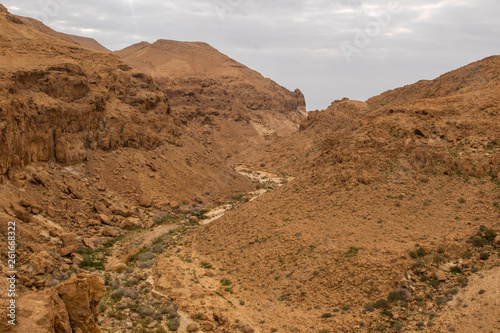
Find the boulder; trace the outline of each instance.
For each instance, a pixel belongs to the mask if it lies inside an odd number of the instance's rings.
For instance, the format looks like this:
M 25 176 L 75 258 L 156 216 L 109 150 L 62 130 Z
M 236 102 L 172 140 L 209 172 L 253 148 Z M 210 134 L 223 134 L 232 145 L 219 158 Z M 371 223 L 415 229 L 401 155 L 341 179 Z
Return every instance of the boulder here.
M 103 214 L 99 214 L 99 218 L 102 223 L 105 224 L 109 225 L 111 224 L 111 220 L 107 215 Z
M 102 234 L 103 236 L 108 237 L 112 237 L 114 238 L 119 236 L 120 234 L 120 232 L 115 228 L 108 226 L 107 226 L 103 229 Z
M 73 331 L 81 330 L 82 332 L 95 333 L 101 332 L 98 326 L 98 313 L 97 306 L 105 292 L 104 281 L 100 278 L 94 275 L 86 274 L 80 274 L 71 277 L 68 281 L 62 283 L 55 288 L 65 305 Z
M 197 332 L 199 329 L 197 324 L 196 323 L 192 323 L 188 325 L 186 329 L 188 333 L 189 332 Z
M 107 208 L 107 207 L 103 202 L 99 202 L 94 205 L 94 207 L 95 211 L 99 214 L 103 214 L 108 216 L 111 215 L 111 210 Z
M 53 258 L 47 251 L 41 251 L 43 252 L 35 253 L 30 257 L 29 261 L 31 265 L 33 268 L 33 274 L 36 275 L 50 274 L 54 271 L 54 267 Z
M 143 194 L 142 194 L 139 200 L 139 205 L 143 207 L 148 208 L 152 206 L 153 202 L 151 196 L 145 193 Z
M 76 234 L 74 233 L 65 233 L 67 234 L 62 234 L 60 237 L 63 243 L 63 244 L 62 248 L 58 251 L 59 255 L 64 256 L 62 257 L 69 255 L 78 251 L 78 244 L 76 238 Z
M 126 218 L 127 217 L 129 217 L 133 215 L 133 212 L 129 209 L 122 203 L 114 203 L 110 208 L 113 213 L 117 215 L 119 215 Z
M 73 264 L 78 266 L 82 263 L 84 259 L 81 255 L 77 253 L 73 253 L 72 255 L 71 253 L 71 256 Z
M 55 289 L 51 288 L 37 293 L 31 292 L 23 293 L 17 301 L 17 314 L 16 332 L 49 333 L 72 333 L 73 331 L 71 327 L 68 313 L 65 304 Z
M 25 208 L 20 205 L 16 203 L 12 203 L 14 204 L 11 204 L 12 211 L 18 219 L 22 221 L 27 223 L 30 222 L 30 215 Z
M 62 234 L 60 237 L 63 243 L 63 247 L 72 246 L 77 246 L 77 242 L 76 233 L 64 233 L 66 234 Z

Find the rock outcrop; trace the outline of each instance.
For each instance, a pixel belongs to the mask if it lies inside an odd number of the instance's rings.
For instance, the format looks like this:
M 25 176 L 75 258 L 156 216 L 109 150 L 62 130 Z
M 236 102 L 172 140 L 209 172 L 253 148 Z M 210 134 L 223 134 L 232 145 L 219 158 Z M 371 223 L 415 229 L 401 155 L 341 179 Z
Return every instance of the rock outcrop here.
M 82 274 L 71 277 L 68 281 L 62 283 L 55 288 L 65 305 L 73 331 L 77 332 L 78 328 L 82 332 L 96 333 L 100 332 L 98 325 L 98 312 L 97 307 L 105 291 L 104 285 L 104 281 L 95 275 Z

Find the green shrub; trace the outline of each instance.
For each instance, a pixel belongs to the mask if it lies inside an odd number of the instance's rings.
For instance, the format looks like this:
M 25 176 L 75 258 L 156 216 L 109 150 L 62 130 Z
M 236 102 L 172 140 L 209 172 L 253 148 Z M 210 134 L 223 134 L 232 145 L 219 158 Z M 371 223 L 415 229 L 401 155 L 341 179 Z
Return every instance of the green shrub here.
M 419 247 L 417 250 L 417 255 L 420 257 L 424 257 L 427 253 L 426 249 L 422 247 Z
M 445 262 L 445 258 L 440 254 L 436 254 L 433 259 L 433 262 L 439 265 L 440 264 Z
M 375 309 L 374 305 L 372 304 L 374 303 L 367 303 L 365 306 L 365 311 L 369 312 L 373 312 Z
M 379 309 L 386 309 L 390 307 L 390 305 L 388 301 L 384 299 L 379 299 L 381 300 L 376 301 L 373 305 L 374 308 Z
M 221 279 L 220 282 L 222 286 L 229 286 L 233 283 L 230 280 L 226 279 Z

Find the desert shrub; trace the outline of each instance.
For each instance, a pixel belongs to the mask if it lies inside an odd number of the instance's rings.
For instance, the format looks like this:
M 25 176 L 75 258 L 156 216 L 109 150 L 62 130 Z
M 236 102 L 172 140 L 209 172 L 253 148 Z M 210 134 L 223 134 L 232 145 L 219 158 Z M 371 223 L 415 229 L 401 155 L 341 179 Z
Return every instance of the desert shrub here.
M 129 279 L 128 279 L 126 283 L 125 284 L 126 287 L 131 287 L 136 286 L 139 282 L 139 280 L 133 277 Z
M 427 253 L 426 249 L 422 247 L 419 247 L 416 252 L 418 253 L 416 254 L 420 257 L 424 257 Z
M 168 321 L 167 326 L 168 327 L 170 331 L 177 331 L 180 325 L 179 319 L 177 318 L 175 318 Z
M 153 317 L 156 321 L 161 322 L 164 316 L 161 312 L 156 312 Z
M 365 311 L 369 312 L 373 312 L 375 309 L 374 305 L 371 303 L 367 303 L 365 306 Z
M 393 323 L 391 328 L 396 331 L 398 331 L 402 330 L 405 326 L 405 324 L 404 323 L 400 321 L 397 321 Z
M 123 293 L 123 297 L 128 298 L 135 300 L 139 298 L 140 298 L 140 296 L 137 290 L 133 288 L 125 288 Z
M 142 262 L 151 260 L 155 258 L 157 256 L 154 253 L 150 252 L 146 252 L 141 254 L 137 257 L 137 261 L 138 261 Z
M 146 269 L 150 268 L 154 265 L 154 261 L 152 260 L 147 260 L 149 261 L 141 262 L 138 264 L 138 267 L 142 269 Z
M 471 259 L 472 257 L 472 253 L 468 252 L 465 252 L 462 256 L 463 259 Z
M 320 317 L 322 318 L 326 318 L 324 319 L 328 318 L 332 318 L 334 316 L 330 313 L 325 313 Z
M 403 301 L 409 298 L 411 296 L 410 295 L 407 289 L 401 288 L 399 288 L 389 293 L 388 301 L 391 302 L 399 301 Z
M 443 297 L 438 297 L 438 299 L 437 297 L 435 301 L 436 303 L 436 304 L 440 306 L 445 304 L 450 301 L 450 299 Z
M 418 256 L 417 252 L 413 251 L 409 251 L 410 258 L 411 257 L 415 259 L 419 257 Z
M 456 283 L 459 283 L 462 288 L 465 288 L 468 284 L 468 279 L 465 277 L 458 277 L 456 281 L 458 282 Z
M 172 319 L 177 317 L 177 310 L 172 306 L 165 306 L 167 307 L 162 307 L 160 310 L 161 313 L 165 315 L 168 319 Z M 198 319 L 200 318 L 196 318 L 194 319 Z
M 390 307 L 390 305 L 388 301 L 384 299 L 381 299 L 377 301 L 373 304 L 373 307 L 376 309 L 386 309 Z
M 141 317 L 146 318 L 144 317 L 149 317 L 153 316 L 155 312 L 154 311 L 151 307 L 147 306 L 139 306 L 136 311 Z
M 435 279 L 430 279 L 429 281 L 431 286 L 435 288 L 438 288 L 440 283 L 439 280 Z
M 222 286 L 229 286 L 233 283 L 230 280 L 226 279 L 221 279 L 220 282 Z
M 123 288 L 119 288 L 121 289 L 117 289 L 110 297 L 113 301 L 117 302 L 121 300 L 124 295 L 125 291 Z
M 437 264 L 440 264 L 445 262 L 445 258 L 440 254 L 436 254 L 433 259 L 433 262 Z

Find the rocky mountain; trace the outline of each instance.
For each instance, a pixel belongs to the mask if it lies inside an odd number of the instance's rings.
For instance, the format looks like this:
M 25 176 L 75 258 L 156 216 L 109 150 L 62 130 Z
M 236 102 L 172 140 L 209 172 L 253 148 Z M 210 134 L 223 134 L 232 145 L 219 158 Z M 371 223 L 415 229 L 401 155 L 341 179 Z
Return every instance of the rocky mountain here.
M 499 328 L 494 318 L 500 315 L 498 308 L 478 300 L 467 303 L 469 311 L 456 311 L 469 289 L 462 289 L 478 270 L 485 270 L 483 276 L 494 279 L 495 271 L 488 271 L 498 264 L 498 248 L 490 245 L 499 229 L 500 124 L 499 83 L 500 57 L 494 56 L 446 74 L 432 81 L 424 81 L 388 92 L 364 102 L 345 100 L 333 102 L 327 110 L 310 113 L 298 132 L 271 145 L 260 155 L 243 153 L 235 157 L 253 169 L 262 168 L 271 173 L 287 175 L 293 179 L 280 188 L 228 214 L 220 220 L 197 232 L 190 239 L 194 253 L 201 253 L 201 261 L 215 264 L 220 271 L 213 279 L 226 279 L 234 282 L 231 292 L 222 294 L 233 302 L 244 300 L 249 322 L 261 322 L 260 329 L 293 332 L 317 332 L 321 329 L 346 332 L 394 329 L 412 331 L 420 329 L 437 332 L 468 327 L 466 332 L 474 332 L 473 322 L 481 321 L 485 332 Z M 493 291 L 496 286 L 477 281 L 467 288 Z M 470 320 L 459 318 L 458 312 L 475 318 Z M 458 298 L 447 306 L 457 293 Z
M 169 97 L 173 112 L 185 123 L 189 123 L 192 134 L 196 133 L 199 140 L 205 140 L 220 147 L 217 149 L 232 154 L 248 147 L 250 143 L 264 143 L 265 139 L 274 136 L 287 136 L 297 129 L 301 120 L 305 117 L 305 98 L 299 90 L 292 92 L 223 54 L 205 43 L 193 42 L 182 42 L 167 40 L 159 40 L 152 44 L 145 42 L 133 45 L 116 53 L 132 66 L 151 74 L 164 89 Z

